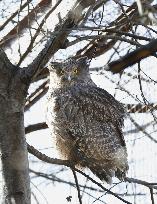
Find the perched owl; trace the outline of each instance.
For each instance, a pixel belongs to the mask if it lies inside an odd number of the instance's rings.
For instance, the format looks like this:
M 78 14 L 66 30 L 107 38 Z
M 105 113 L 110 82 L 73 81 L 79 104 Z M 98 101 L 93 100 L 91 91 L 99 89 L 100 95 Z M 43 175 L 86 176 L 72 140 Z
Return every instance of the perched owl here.
M 61 63 L 57 62 L 50 64 L 50 84 L 48 97 L 47 120 L 48 125 L 53 135 L 55 135 L 56 145 L 59 151 L 64 158 L 70 160 L 78 166 L 87 167 L 98 177 L 108 183 L 112 183 L 112 177 L 115 176 L 121 180 L 123 179 L 128 168 L 126 147 L 122 131 L 123 121 L 125 115 L 125 111 L 122 105 L 112 96 L 106 91 L 96 86 L 96 84 L 91 79 L 89 71 L 89 65 L 87 57 L 83 57 L 76 60 L 72 59 L 69 59 Z

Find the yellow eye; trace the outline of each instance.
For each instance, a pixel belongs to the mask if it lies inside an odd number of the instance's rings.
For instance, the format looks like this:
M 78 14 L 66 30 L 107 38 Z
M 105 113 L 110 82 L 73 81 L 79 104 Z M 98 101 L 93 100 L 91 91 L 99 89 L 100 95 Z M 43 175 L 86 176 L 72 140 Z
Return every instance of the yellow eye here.
M 78 72 L 77 68 L 76 67 L 73 71 L 74 74 L 77 74 Z
M 64 74 L 64 70 L 61 70 L 60 73 L 62 76 Z

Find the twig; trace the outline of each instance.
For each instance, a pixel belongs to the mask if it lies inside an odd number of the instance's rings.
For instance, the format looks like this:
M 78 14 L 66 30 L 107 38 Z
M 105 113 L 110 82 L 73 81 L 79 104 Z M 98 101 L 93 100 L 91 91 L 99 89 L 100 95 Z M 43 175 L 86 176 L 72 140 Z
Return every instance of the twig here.
M 47 8 L 48 10 L 49 5 L 51 4 L 51 0 L 46 0 L 48 1 L 42 0 L 34 7 L 36 8 L 33 8 L 29 14 L 24 17 L 19 23 L 18 25 L 17 25 L 10 31 L 9 32 L 0 42 L 0 43 L 3 48 L 7 48 L 7 46 L 9 46 L 13 41 L 14 40 L 17 38 L 17 34 L 20 35 L 21 35 L 21 34 L 24 30 L 24 29 L 28 28 L 29 25 L 33 23 L 36 18 L 35 18 L 39 12 L 44 12 Z
M 41 85 L 27 98 L 25 106 L 25 111 L 26 111 L 33 105 L 42 97 L 47 93 L 48 89 L 48 81 L 46 81 Z
M 145 186 L 149 188 L 152 188 L 157 189 L 157 183 L 151 183 L 137 179 L 133 178 L 130 178 L 126 177 L 125 180 L 126 181 L 130 183 L 135 183 Z
M 140 131 L 150 139 L 154 142 L 157 143 L 157 140 L 155 139 L 149 134 L 137 123 L 136 122 L 129 114 L 128 116 L 131 121 L 135 126 L 135 127 L 139 129 L 139 131 Z
M 153 188 L 150 188 L 151 200 L 152 204 L 155 204 L 153 193 Z
M 95 184 L 101 188 L 105 191 L 114 196 L 125 203 L 130 204 L 132 204 L 128 201 L 127 201 L 120 197 L 115 193 L 114 193 L 100 184 L 100 183 L 97 182 L 89 176 L 81 171 L 77 169 L 74 170 L 81 174 L 87 178 Z
M 27 0 L 21 7 L 20 5 L 20 9 L 19 9 L 12 14 L 3 24 L 3 25 L 0 26 L 0 31 L 2 31 L 7 24 L 11 21 L 12 21 L 13 18 L 27 6 L 32 0 Z
M 57 2 L 54 7 L 51 8 L 49 12 L 45 15 L 37 29 L 36 32 L 31 40 L 31 41 L 25 52 L 21 57 L 17 65 L 20 66 L 20 65 L 25 58 L 27 57 L 28 53 L 32 51 L 33 45 L 40 32 L 41 31 L 43 26 L 46 21 L 46 20 L 54 10 L 58 7 L 62 0 L 61 0 L 57 1 Z
M 78 199 L 80 204 L 82 204 L 81 196 L 80 191 L 80 189 L 77 177 L 75 170 L 72 168 L 71 168 L 75 181 L 78 194 Z
M 47 174 L 42 172 L 38 172 L 31 169 L 29 169 L 30 172 L 36 175 L 38 176 L 36 177 L 41 177 L 52 181 L 54 182 L 63 183 L 69 185 L 73 187 L 76 187 L 76 184 L 72 182 L 61 179 L 57 177 L 53 174 Z M 92 191 L 101 192 L 101 193 L 104 192 L 103 190 L 91 187 L 92 186 L 88 186 L 80 185 L 79 183 L 79 188 L 80 186 L 83 190 L 80 191 L 84 191 L 84 186 L 86 190 L 87 189 Z

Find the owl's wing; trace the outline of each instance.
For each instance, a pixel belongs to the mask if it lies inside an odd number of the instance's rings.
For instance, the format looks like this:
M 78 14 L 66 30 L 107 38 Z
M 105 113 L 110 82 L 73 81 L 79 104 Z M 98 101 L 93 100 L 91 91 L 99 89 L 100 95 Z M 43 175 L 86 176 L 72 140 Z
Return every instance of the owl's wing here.
M 95 86 L 87 86 L 79 88 L 77 91 L 73 92 L 75 100 L 75 107 L 78 107 L 78 110 L 82 112 L 82 115 L 83 113 L 86 119 L 90 116 L 91 121 L 98 122 L 102 124 L 102 125 L 107 123 L 110 124 L 110 123 L 114 126 L 115 132 L 116 130 L 121 141 L 121 145 L 125 147 L 125 142 L 124 137 L 122 133 L 122 129 L 124 121 L 124 117 L 126 116 L 126 113 L 124 108 L 122 104 L 118 102 L 115 98 L 106 91 L 105 90 Z
M 78 90 L 74 92 L 75 103 L 75 107 L 78 107 L 78 114 L 74 116 L 76 116 L 80 129 L 84 129 L 84 132 L 82 136 L 78 141 L 78 148 L 80 155 L 82 154 L 81 158 L 82 162 L 90 168 L 92 172 L 98 176 L 102 180 L 111 181 L 114 174 L 121 180 L 128 168 L 126 147 L 124 137 L 122 132 L 122 128 L 125 114 L 125 111 L 122 105 L 111 95 L 106 91 L 100 88 L 91 86 L 85 86 L 87 87 L 82 87 Z

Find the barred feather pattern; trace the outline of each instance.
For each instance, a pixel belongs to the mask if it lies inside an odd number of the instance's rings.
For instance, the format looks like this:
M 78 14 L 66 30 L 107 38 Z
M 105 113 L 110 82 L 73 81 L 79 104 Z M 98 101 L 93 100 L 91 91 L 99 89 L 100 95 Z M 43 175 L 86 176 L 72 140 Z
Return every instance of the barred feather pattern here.
M 83 79 L 78 76 L 72 83 L 68 83 L 63 86 L 62 82 L 58 83 L 58 86 L 54 88 L 54 80 L 51 84 L 51 76 L 50 79 L 50 88 L 48 98 L 47 118 L 48 118 L 47 122 L 53 135 L 55 134 L 56 146 L 62 156 L 66 159 L 70 160 L 78 166 L 88 168 L 98 177 L 108 183 L 112 183 L 112 177 L 116 176 L 122 181 L 128 169 L 127 152 L 125 142 L 122 131 L 123 124 L 125 115 L 126 115 L 124 107 L 112 96 L 106 91 L 96 86 L 89 76 L 89 74 Z M 53 71 L 50 75 L 55 73 Z

